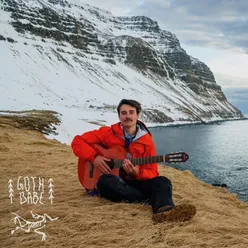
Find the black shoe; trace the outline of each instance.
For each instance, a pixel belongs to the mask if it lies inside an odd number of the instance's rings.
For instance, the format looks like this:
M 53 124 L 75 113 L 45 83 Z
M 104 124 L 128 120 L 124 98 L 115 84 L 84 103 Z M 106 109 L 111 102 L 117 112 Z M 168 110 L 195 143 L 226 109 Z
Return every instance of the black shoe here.
M 187 221 L 193 218 L 196 213 L 196 208 L 194 205 L 186 204 L 182 204 L 175 207 L 169 206 L 164 206 L 158 209 L 156 213 L 153 214 L 153 220 L 157 221 L 155 222 L 173 221 L 178 222 L 182 222 Z

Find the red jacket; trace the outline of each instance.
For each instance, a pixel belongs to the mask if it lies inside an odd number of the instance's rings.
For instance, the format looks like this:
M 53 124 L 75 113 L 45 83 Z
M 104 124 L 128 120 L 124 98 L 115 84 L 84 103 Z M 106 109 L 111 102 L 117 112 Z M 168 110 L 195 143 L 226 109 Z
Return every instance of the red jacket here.
M 110 148 L 114 145 L 118 145 L 125 146 L 125 140 L 122 128 L 120 122 L 108 127 L 101 127 L 100 129 L 87 132 L 82 135 L 75 136 L 71 144 L 73 152 L 76 156 L 84 159 L 93 162 L 95 158 L 96 152 L 91 146 L 91 144 L 98 144 L 102 145 L 107 148 Z M 150 133 L 144 123 L 138 121 L 140 126 L 143 131 L 143 136 L 133 141 L 129 146 L 129 151 L 133 158 L 155 156 L 156 154 L 155 146 Z M 136 178 L 137 180 L 141 180 L 150 179 L 155 177 L 159 175 L 157 162 L 156 163 L 139 166 L 139 172 Z

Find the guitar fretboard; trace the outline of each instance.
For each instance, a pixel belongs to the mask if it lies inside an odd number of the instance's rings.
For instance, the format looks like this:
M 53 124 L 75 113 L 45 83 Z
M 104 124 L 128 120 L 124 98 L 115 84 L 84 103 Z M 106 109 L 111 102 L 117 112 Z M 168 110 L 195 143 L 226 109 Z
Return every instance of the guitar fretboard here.
M 131 158 L 130 160 L 134 166 L 139 165 L 149 164 L 154 163 L 165 162 L 165 156 L 163 155 L 158 155 L 160 156 L 155 156 L 140 158 Z M 115 167 L 118 168 L 122 167 L 122 161 L 124 160 L 115 160 L 115 165 L 116 163 Z
M 158 155 L 160 156 L 155 156 L 140 158 L 132 158 L 130 159 L 133 164 L 134 165 L 138 165 L 149 164 L 154 163 L 165 162 L 164 160 L 164 156 L 162 155 Z

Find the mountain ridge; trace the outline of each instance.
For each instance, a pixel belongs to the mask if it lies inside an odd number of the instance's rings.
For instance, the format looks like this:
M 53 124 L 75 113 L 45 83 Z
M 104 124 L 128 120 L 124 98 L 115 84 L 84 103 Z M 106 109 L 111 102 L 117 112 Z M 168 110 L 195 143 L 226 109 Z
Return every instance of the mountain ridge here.
M 160 28 L 157 22 L 145 16 L 123 17 L 114 17 L 110 12 L 85 4 L 76 4 L 72 1 L 54 0 L 24 1 L 6 0 L 1 7 L 0 28 L 0 50 L 1 56 L 0 65 L 5 73 L 0 76 L 0 85 L 3 96 L 2 110 L 46 109 L 55 110 L 62 114 L 62 125 L 68 126 L 68 117 L 81 125 L 88 121 L 103 120 L 99 123 L 107 124 L 117 120 L 115 108 L 121 98 L 134 98 L 141 102 L 144 108 L 142 118 L 149 123 L 158 124 L 176 122 L 205 122 L 217 120 L 239 119 L 243 117 L 242 113 L 228 102 L 220 87 L 216 82 L 213 74 L 206 64 L 187 54 L 174 34 Z M 13 67 L 16 74 L 11 73 Z

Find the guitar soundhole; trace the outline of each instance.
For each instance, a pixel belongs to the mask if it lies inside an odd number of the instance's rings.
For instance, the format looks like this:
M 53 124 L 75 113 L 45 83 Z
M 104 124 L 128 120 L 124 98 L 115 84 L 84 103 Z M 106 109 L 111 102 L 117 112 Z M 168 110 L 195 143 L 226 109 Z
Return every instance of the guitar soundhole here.
M 113 161 L 115 160 L 110 160 L 112 161 L 108 161 L 107 163 L 110 168 L 110 169 L 114 169 L 115 162 Z

